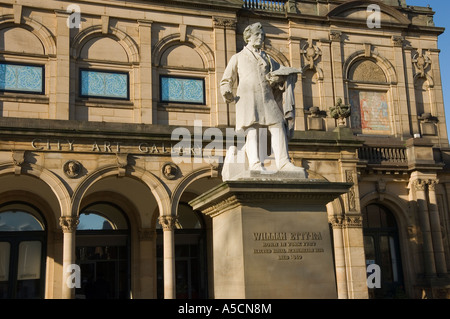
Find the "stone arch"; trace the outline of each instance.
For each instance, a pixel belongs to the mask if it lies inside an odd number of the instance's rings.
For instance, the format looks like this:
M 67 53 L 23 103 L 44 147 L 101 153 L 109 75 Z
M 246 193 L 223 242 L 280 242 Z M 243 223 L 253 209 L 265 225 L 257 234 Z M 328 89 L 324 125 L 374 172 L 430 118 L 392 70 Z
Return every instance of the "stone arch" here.
M 169 48 L 173 46 L 180 45 L 192 45 L 194 50 L 197 51 L 203 60 L 206 69 L 213 70 L 215 66 L 214 61 L 214 54 L 213 52 L 206 43 L 194 36 L 190 35 L 186 35 L 186 41 L 182 41 L 180 33 L 175 33 L 165 37 L 156 43 L 153 49 L 152 58 L 153 63 L 156 67 L 160 66 L 160 62 L 163 55 L 165 51 Z
M 373 62 L 382 69 L 386 77 L 388 84 L 395 85 L 398 83 L 398 79 L 396 71 L 394 67 L 391 62 L 387 59 L 376 53 L 372 53 L 370 57 L 366 57 L 366 52 L 363 50 L 359 50 L 361 51 L 354 52 L 345 62 L 343 66 L 344 75 L 345 79 L 349 80 L 348 76 L 352 67 L 354 64 L 363 60 L 369 60 Z
M 327 14 L 327 17 L 330 19 L 334 17 L 346 17 L 351 14 L 358 11 L 364 12 L 366 14 L 368 6 L 367 1 L 363 0 L 357 0 L 355 1 L 348 1 L 336 7 Z M 390 23 L 398 24 L 402 25 L 407 26 L 412 22 L 400 12 L 391 6 L 384 3 L 380 1 L 372 1 L 372 3 L 378 5 L 380 8 L 380 12 L 391 18 Z M 364 14 L 364 18 L 362 22 L 366 23 L 366 18 Z
M 102 33 L 102 25 L 95 25 L 85 29 L 80 32 L 74 37 L 72 46 L 72 50 L 71 54 L 73 58 L 79 58 L 84 45 L 90 41 L 96 38 L 109 37 L 118 42 L 123 48 L 127 52 L 128 58 L 128 62 L 133 63 L 139 63 L 140 59 L 139 50 L 138 46 L 135 42 L 129 35 L 122 31 L 114 27 L 110 27 L 108 34 Z
M 170 212 L 170 199 L 169 194 L 165 187 L 155 175 L 138 167 L 133 167 L 133 169 L 126 172 L 126 176 L 136 179 L 144 183 L 150 190 L 154 196 L 157 203 L 160 214 L 162 215 L 166 212 Z M 118 167 L 115 165 L 108 165 L 98 169 L 90 174 L 79 184 L 74 193 L 72 199 L 72 205 L 71 216 L 78 216 L 84 196 L 90 187 L 98 181 L 106 177 L 118 175 Z
M 270 45 L 266 44 L 265 43 L 264 50 L 265 52 L 277 62 L 281 65 L 288 67 L 290 66 L 290 62 L 288 58 L 281 52 L 277 49 Z
M 201 179 L 201 178 L 212 177 L 211 171 L 211 167 L 210 166 L 206 167 L 202 167 L 191 172 L 180 181 L 174 190 L 171 197 L 171 207 L 170 214 L 173 216 L 177 216 L 178 205 L 181 197 L 183 193 L 187 188 L 191 184 L 195 181 Z
M 15 23 L 14 15 L 2 15 L 0 18 L 0 29 L 15 27 L 23 28 L 28 31 L 34 34 L 41 42 L 43 46 L 45 55 L 52 56 L 56 55 L 56 43 L 55 39 L 49 30 L 43 25 L 37 21 L 31 18 L 23 16 L 20 24 Z
M 22 172 L 21 174 L 25 174 L 39 179 L 45 183 L 51 189 L 55 196 L 58 202 L 60 209 L 61 215 L 70 211 L 70 193 L 69 191 L 57 175 L 50 171 L 40 166 L 33 164 L 26 163 L 28 164 L 23 165 Z M 16 166 L 12 163 L 2 163 L 0 166 L 0 177 L 7 174 L 15 174 Z

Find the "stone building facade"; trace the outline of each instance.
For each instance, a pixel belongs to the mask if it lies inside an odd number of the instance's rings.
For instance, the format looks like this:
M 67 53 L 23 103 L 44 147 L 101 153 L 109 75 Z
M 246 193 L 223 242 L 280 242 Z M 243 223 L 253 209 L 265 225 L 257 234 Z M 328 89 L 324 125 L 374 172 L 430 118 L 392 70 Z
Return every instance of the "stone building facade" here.
M 354 183 L 349 192 L 327 205 L 333 244 L 338 297 L 344 299 L 376 297 L 439 298 L 449 297 L 450 233 L 450 177 L 448 169 L 450 151 L 445 120 L 437 38 L 444 30 L 434 25 L 432 8 L 408 6 L 405 0 L 363 1 L 320 0 L 256 1 L 229 0 L 113 1 L 1 0 L 0 7 L 0 293 L 2 298 L 88 298 L 100 293 L 112 298 L 214 298 L 212 274 L 211 219 L 191 209 L 188 202 L 221 183 L 221 165 L 205 152 L 206 147 L 217 141 L 214 156 L 223 158 L 226 143 L 220 141 L 235 124 L 234 104 L 225 104 L 217 87 L 230 57 L 245 46 L 241 35 L 246 25 L 261 21 L 266 32 L 265 51 L 281 64 L 304 70 L 295 87 L 296 111 L 296 132 L 290 143 L 290 154 L 295 164 L 306 168 L 311 179 Z M 381 288 L 367 288 L 367 266 L 373 264 L 381 266 Z M 333 116 L 337 106 L 350 108 L 350 117 Z M 93 289 L 102 278 L 109 284 L 108 290 Z M 81 287 L 70 285 L 80 279 Z M 187 144 L 179 145 L 181 136 Z

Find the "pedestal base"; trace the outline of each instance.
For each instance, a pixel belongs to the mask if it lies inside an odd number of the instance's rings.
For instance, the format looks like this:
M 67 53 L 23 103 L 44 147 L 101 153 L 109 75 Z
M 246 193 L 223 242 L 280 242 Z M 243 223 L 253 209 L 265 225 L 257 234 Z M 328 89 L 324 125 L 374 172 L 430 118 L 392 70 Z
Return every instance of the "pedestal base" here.
M 327 217 L 326 204 L 347 191 L 351 185 L 347 183 L 335 183 L 311 181 L 298 181 L 262 180 L 256 178 L 249 180 L 230 181 L 222 184 L 190 202 L 192 206 L 213 218 L 214 297 L 219 298 L 259 299 L 268 298 L 337 298 L 336 285 L 330 230 Z

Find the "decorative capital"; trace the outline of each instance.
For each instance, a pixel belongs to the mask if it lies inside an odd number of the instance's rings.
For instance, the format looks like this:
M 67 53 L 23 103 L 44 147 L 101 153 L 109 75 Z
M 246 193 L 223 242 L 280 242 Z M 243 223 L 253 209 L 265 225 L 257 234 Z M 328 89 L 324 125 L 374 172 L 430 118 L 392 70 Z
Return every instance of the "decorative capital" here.
M 333 30 L 332 31 L 331 30 L 329 34 L 330 36 L 330 40 L 334 42 L 340 42 L 342 37 L 342 33 L 341 31 Z
M 347 214 L 343 216 L 337 216 L 337 215 L 330 217 L 329 217 L 328 221 L 332 226 L 334 228 L 362 228 L 362 217 L 359 213 L 358 215 L 353 214 L 351 215 Z
M 175 229 L 177 218 L 176 216 L 160 216 L 158 219 L 164 231 L 171 231 Z
M 215 16 L 214 18 L 213 16 L 213 22 L 214 28 L 233 29 L 235 29 L 236 28 L 237 20 L 232 18 L 220 17 Z
M 75 231 L 79 223 L 79 218 L 74 216 L 61 216 L 60 219 L 60 225 L 64 233 L 68 232 L 72 232 Z
M 435 191 L 436 187 L 436 185 L 440 182 L 437 180 L 429 180 L 427 181 L 428 189 L 431 191 Z
M 425 180 L 416 179 L 418 180 L 414 180 L 412 183 L 413 186 L 416 191 L 424 191 L 427 183 Z

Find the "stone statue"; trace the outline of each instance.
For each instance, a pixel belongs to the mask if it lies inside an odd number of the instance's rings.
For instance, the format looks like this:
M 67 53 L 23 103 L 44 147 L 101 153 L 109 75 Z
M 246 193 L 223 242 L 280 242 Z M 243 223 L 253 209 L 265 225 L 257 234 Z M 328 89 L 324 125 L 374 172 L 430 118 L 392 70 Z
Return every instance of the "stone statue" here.
M 248 159 L 248 170 L 253 171 L 266 171 L 260 154 L 261 148 L 258 144 L 258 136 L 262 128 L 267 128 L 271 134 L 271 142 L 277 170 L 285 172 L 300 172 L 305 176 L 304 168 L 294 166 L 290 160 L 288 152 L 288 139 L 292 137 L 294 126 L 295 114 L 294 95 L 293 91 L 297 76 L 302 70 L 281 66 L 262 50 L 265 34 L 261 24 L 256 22 L 244 30 L 244 39 L 247 45 L 230 59 L 220 83 L 221 94 L 227 103 L 236 102 L 236 132 L 241 133 L 245 131 L 246 135 L 245 151 Z M 234 83 L 238 83 L 236 95 L 233 94 L 233 87 Z M 224 166 L 228 163 L 226 158 Z

